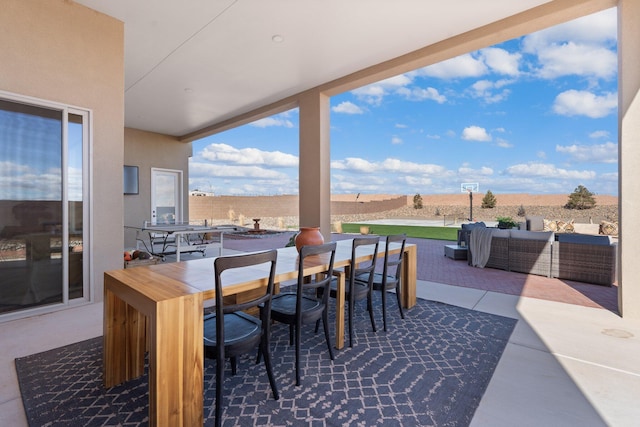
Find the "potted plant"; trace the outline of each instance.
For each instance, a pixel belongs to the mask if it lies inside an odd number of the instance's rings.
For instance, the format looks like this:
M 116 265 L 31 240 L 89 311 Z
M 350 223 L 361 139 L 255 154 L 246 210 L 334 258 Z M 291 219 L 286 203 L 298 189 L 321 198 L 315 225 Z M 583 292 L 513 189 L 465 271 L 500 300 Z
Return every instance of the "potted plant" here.
M 498 221 L 498 228 L 503 229 L 507 229 L 516 228 L 518 224 L 517 223 L 512 217 L 498 217 L 497 216 L 496 221 Z

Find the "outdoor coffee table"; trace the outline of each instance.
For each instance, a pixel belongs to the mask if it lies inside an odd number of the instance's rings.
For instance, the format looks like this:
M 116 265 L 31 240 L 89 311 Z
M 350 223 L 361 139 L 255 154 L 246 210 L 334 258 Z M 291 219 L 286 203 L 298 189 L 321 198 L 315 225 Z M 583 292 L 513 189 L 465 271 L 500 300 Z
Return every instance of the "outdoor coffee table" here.
M 455 260 L 467 260 L 468 248 L 463 246 L 455 245 L 445 245 L 444 250 L 444 255 L 449 258 Z

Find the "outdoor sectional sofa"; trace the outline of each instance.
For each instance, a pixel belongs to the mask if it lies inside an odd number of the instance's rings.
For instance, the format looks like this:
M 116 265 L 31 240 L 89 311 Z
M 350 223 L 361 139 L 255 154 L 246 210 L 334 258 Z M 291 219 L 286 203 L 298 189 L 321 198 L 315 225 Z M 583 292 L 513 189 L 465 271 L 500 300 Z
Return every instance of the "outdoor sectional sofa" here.
M 616 281 L 616 244 L 612 243 L 609 236 L 539 232 L 513 229 L 504 230 L 479 226 L 472 229 L 468 237 L 468 263 L 473 266 L 493 268 L 602 285 L 610 286 Z

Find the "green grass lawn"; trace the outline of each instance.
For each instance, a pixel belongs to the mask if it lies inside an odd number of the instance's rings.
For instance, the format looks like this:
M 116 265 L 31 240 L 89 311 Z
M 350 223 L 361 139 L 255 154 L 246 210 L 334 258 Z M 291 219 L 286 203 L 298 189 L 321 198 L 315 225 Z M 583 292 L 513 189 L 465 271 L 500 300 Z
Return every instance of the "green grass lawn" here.
M 458 228 L 450 227 L 426 226 L 412 226 L 390 225 L 368 224 L 346 223 L 341 225 L 344 233 L 360 233 L 360 226 L 369 226 L 369 234 L 381 235 L 385 236 L 395 234 L 405 234 L 409 237 L 443 240 L 457 241 L 457 232 Z

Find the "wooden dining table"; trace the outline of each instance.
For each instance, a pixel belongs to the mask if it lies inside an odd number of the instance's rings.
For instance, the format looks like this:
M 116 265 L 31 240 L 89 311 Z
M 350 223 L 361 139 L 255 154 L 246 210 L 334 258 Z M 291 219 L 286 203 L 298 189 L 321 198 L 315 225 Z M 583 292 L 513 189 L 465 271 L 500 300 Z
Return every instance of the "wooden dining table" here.
M 213 269 L 213 258 L 145 266 L 104 272 L 103 385 L 111 387 L 144 375 L 145 356 L 148 352 L 149 402 L 149 425 L 154 426 L 194 426 L 203 424 L 203 389 L 204 385 L 203 324 L 204 301 L 216 298 Z M 224 279 L 223 297 L 238 297 L 266 285 L 266 272 L 258 267 L 234 271 L 233 275 Z M 405 308 L 411 308 L 416 302 L 417 245 L 407 243 L 404 250 L 402 270 L 402 303 Z M 298 278 L 298 254 L 295 247 L 278 249 L 275 280 L 280 285 Z M 344 347 L 344 329 L 345 273 L 337 271 L 338 289 L 336 301 L 336 348 Z M 337 241 L 334 269 L 350 267 L 352 239 Z M 304 275 L 313 275 L 327 268 L 328 260 L 319 260 L 304 266 Z M 371 258 L 371 254 L 358 256 L 358 262 Z M 384 245 L 380 244 L 377 256 L 384 256 Z M 391 251 L 400 251 L 399 245 Z

